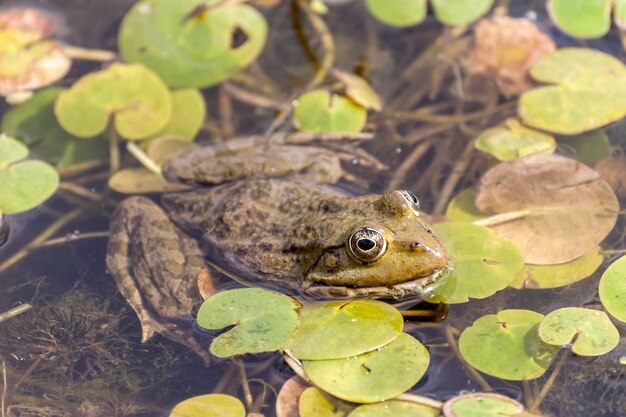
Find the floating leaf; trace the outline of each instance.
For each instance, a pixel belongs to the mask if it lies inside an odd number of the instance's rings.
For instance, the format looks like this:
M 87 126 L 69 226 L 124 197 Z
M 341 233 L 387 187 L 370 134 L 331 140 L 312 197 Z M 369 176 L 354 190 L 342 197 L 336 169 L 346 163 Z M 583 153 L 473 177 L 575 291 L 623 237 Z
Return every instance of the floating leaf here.
M 30 100 L 6 112 L 3 116 L 1 130 L 5 133 L 19 139 L 28 146 L 32 154 L 60 168 L 89 160 L 106 159 L 108 151 L 107 145 L 103 140 L 87 141 L 69 134 L 59 125 L 54 114 L 54 102 L 56 98 L 63 89 L 53 87 L 37 91 Z
M 549 313 L 541 323 L 538 330 L 538 334 L 542 341 L 549 344 L 559 346 L 571 345 L 572 351 L 578 355 L 589 356 L 597 356 L 609 352 L 617 346 L 620 336 L 618 331 L 604 312 L 595 310 L 573 307 L 559 309 Z
M 490 9 L 494 0 L 431 0 L 435 15 L 437 20 L 444 24 L 453 26 L 469 24 L 486 14 Z
M 467 223 L 448 222 L 436 224 L 435 228 L 445 241 L 450 257 L 449 265 L 450 270 L 447 276 L 425 290 L 424 299 L 430 302 L 443 302 L 451 304 L 467 302 L 471 298 L 485 298 L 492 295 L 499 290 L 506 288 L 519 272 L 524 264 L 523 257 L 517 248 L 509 241 L 496 235 L 493 231 L 485 227 Z
M 462 191 L 453 198 L 452 198 L 447 207 L 446 212 L 446 216 L 453 222 L 471 222 L 485 218 L 487 216 L 477 209 L 474 203 L 474 188 L 469 188 Z
M 195 87 L 207 87 L 218 83 L 228 78 L 236 71 L 254 61 L 263 48 L 267 34 L 267 24 L 263 16 L 253 8 L 244 4 L 231 3 L 219 4 L 219 0 L 184 0 L 174 1 L 142 0 L 135 4 L 125 17 L 121 26 L 118 40 L 121 54 L 127 62 L 144 64 L 157 72 L 168 85 L 178 88 Z
M 427 349 L 418 341 L 406 333 L 402 333 L 390 343 L 379 349 L 350 358 L 344 359 L 303 361 L 304 371 L 314 384 L 332 395 L 347 401 L 367 403 L 386 400 L 402 393 L 418 382 L 427 369 L 429 361 L 429 355 Z
M 0 211 L 6 214 L 25 211 L 35 207 L 51 196 L 56 190 L 59 184 L 59 177 L 57 171 L 51 166 L 44 162 L 35 160 L 24 160 L 28 155 L 28 149 L 17 140 L 5 135 L 0 135 L 0 191 Z
M 626 28 L 626 0 L 614 0 L 614 21 L 616 25 L 620 30 L 624 31 Z
M 348 98 L 334 94 L 331 95 L 327 90 L 314 90 L 300 96 L 294 106 L 295 122 L 299 130 L 313 132 L 359 132 L 364 127 L 367 116 L 366 110 Z
M 485 315 L 477 320 L 469 327 L 464 330 L 459 339 L 459 350 L 464 359 L 473 367 L 487 374 L 504 379 L 513 380 L 527 380 L 536 378 L 544 374 L 552 360 L 556 350 L 549 345 L 543 343 L 537 336 L 537 329 L 544 316 L 533 311 L 527 310 L 503 310 L 496 314 Z
M 344 417 L 347 413 L 343 410 L 337 409 L 337 407 L 326 398 L 320 390 L 314 387 L 310 387 L 303 392 L 299 400 L 299 417 Z
M 180 191 L 188 188 L 184 184 L 172 183 L 167 181 L 162 177 L 144 168 L 127 168 L 118 171 L 108 179 L 108 187 L 117 192 L 124 194 L 134 194 L 157 193 L 176 191 Z
M 475 201 L 478 209 L 488 214 L 499 214 L 513 212 L 527 213 L 524 217 L 491 226 L 497 233 L 511 240 L 524 254 L 527 263 L 540 264 L 554 264 L 568 262 L 590 252 L 604 239 L 614 226 L 619 208 L 618 202 L 612 190 L 592 169 L 575 160 L 556 155 L 537 154 L 510 162 L 502 163 L 486 172 L 479 183 Z
M 498 417 L 515 416 L 521 413 L 524 409 L 523 405 L 516 401 L 503 395 L 491 393 L 472 393 L 455 397 L 449 400 L 444 405 L 442 414 L 446 417 Z
M 403 319 L 399 311 L 389 304 L 380 301 L 370 300 L 351 300 L 309 305 L 304 308 L 301 313 L 301 323 L 293 338 L 289 342 L 286 347 L 294 357 L 300 359 L 313 360 L 346 358 L 376 349 L 389 343 L 402 333 Z
M 610 18 L 611 14 L 612 2 L 605 0 L 549 0 L 547 4 L 547 8 L 554 23 L 564 32 L 570 35 L 581 38 L 596 38 L 604 36 L 610 28 L 611 22 Z
M 175 136 L 185 138 L 190 141 L 193 141 L 200 129 L 204 121 L 206 110 L 205 100 L 199 90 L 190 88 L 188 89 L 176 90 L 171 92 L 172 106 L 172 110 L 170 118 L 166 126 L 154 136 L 156 138 L 164 136 Z
M 86 138 L 95 136 L 105 131 L 111 116 L 117 132 L 123 137 L 130 140 L 142 139 L 155 134 L 165 127 L 171 115 L 172 109 L 171 95 L 165 84 L 151 71 L 141 65 L 114 64 L 104 70 L 91 73 L 83 77 L 70 88 L 59 95 L 55 105 L 55 113 L 61 126 L 73 135 Z
M 522 157 L 536 153 L 552 153 L 556 147 L 556 143 L 553 136 L 524 126 L 516 118 L 509 118 L 501 126 L 488 129 L 482 132 L 475 141 L 475 147 L 480 150 L 493 156 L 500 161 L 506 161 Z
M 161 136 L 161 137 L 151 140 L 146 151 L 147 155 L 159 166 L 163 164 L 168 159 L 183 151 L 199 148 L 199 146 L 183 137 L 175 136 Z
M 382 108 L 381 99 L 375 91 L 367 81 L 358 75 L 335 69 L 332 73 L 337 79 L 345 84 L 346 88 L 346 95 L 358 104 L 367 109 L 371 109 L 379 112 Z
M 626 322 L 626 256 L 623 256 L 609 266 L 602 276 L 599 286 L 599 293 L 600 299 L 606 310 L 613 316 L 622 322 Z
M 415 25 L 420 23 L 425 19 L 427 12 L 427 4 L 426 0 L 366 0 L 367 10 L 378 20 L 389 25 L 399 27 L 405 27 Z
M 246 417 L 245 409 L 242 403 L 236 398 L 229 395 L 221 394 L 208 394 L 190 398 L 177 404 L 170 413 L 168 417 Z
M 221 292 L 207 299 L 200 308 L 197 315 L 197 321 L 200 326 L 213 330 L 221 329 L 232 325 L 236 327 L 217 337 L 211 344 L 210 350 L 215 356 L 226 357 L 251 353 L 271 352 L 281 349 L 292 336 L 298 325 L 299 317 L 297 311 L 301 306 L 297 301 L 288 296 L 257 288 L 245 288 Z
M 347 417 L 438 417 L 441 410 L 424 405 L 406 401 L 391 400 L 378 403 L 362 405 L 354 409 Z
M 551 54 L 542 57 L 532 66 L 531 75 L 537 81 L 556 85 L 539 87 L 522 94 L 519 103 L 519 115 L 527 125 L 552 132 L 564 134 L 576 134 L 601 127 L 612 122 L 622 119 L 626 114 L 626 68 L 622 62 L 612 56 L 596 50 L 580 48 L 562 48 Z
M 311 385 L 298 376 L 293 376 L 282 385 L 276 400 L 276 417 L 301 417 L 298 413 L 299 399 L 302 392 L 311 386 Z
M 576 158 L 580 161 L 591 167 L 593 167 L 598 161 L 611 155 L 611 147 L 608 136 L 603 129 L 597 129 L 577 135 L 565 136 L 561 135 L 556 137 L 559 144 L 566 145 L 573 147 L 576 152 Z

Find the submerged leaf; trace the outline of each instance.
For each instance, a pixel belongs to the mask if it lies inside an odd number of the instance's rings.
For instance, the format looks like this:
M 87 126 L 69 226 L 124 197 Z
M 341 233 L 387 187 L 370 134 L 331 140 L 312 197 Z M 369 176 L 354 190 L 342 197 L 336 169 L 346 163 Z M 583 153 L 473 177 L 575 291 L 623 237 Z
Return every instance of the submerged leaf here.
M 223 394 L 208 394 L 190 398 L 177 404 L 170 413 L 168 417 L 246 417 L 245 409 L 242 403 L 236 398 L 232 396 Z
M 596 129 L 582 134 L 566 136 L 562 135 L 557 136 L 558 145 L 565 145 L 573 147 L 576 152 L 576 158 L 592 168 L 598 161 L 611 155 L 611 147 L 608 136 L 603 129 Z
M 358 75 L 335 69 L 332 73 L 339 80 L 345 84 L 346 90 L 346 95 L 361 106 L 367 109 L 371 109 L 379 112 L 382 108 L 381 98 L 367 81 Z
M 365 109 L 350 99 L 339 95 L 331 94 L 325 90 L 313 90 L 299 97 L 294 105 L 295 122 L 299 130 L 313 132 L 359 132 L 364 127 L 367 117 L 367 113 Z
M 606 310 L 614 317 L 623 322 L 626 322 L 626 256 L 623 256 L 611 264 L 603 274 L 599 286 L 599 293 L 600 299 Z
M 530 155 L 536 153 L 552 153 L 556 147 L 556 143 L 553 136 L 524 126 L 516 118 L 509 118 L 501 126 L 490 128 L 482 132 L 475 141 L 476 148 L 493 156 L 500 161 L 507 161 Z

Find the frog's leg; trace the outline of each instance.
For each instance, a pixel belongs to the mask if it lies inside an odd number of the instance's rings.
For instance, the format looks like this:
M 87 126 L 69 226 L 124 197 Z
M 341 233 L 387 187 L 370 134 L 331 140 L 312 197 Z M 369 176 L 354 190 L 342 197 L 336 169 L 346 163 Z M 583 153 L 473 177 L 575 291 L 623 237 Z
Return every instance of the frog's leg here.
M 192 308 L 201 301 L 197 288 L 197 277 L 204 266 L 203 256 L 195 241 L 176 228 L 157 204 L 145 197 L 132 197 L 123 201 L 116 210 L 111 223 L 106 262 L 109 271 L 115 280 L 120 291 L 136 313 L 142 325 L 142 342 L 148 341 L 155 333 L 161 333 L 172 340 L 187 346 L 199 355 L 208 363 L 209 355 L 207 351 L 194 337 L 190 327 L 186 328 L 183 322 L 190 323 Z

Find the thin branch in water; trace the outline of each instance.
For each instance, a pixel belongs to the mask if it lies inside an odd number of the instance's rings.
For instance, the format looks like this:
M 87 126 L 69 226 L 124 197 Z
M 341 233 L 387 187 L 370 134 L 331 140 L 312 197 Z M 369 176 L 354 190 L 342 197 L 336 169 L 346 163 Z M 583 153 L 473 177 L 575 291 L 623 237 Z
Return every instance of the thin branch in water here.
M 67 177 L 83 173 L 83 172 L 87 171 L 104 166 L 106 162 L 101 160 L 90 160 L 79 163 L 67 166 L 68 167 L 58 168 L 57 171 L 61 177 Z
M 530 214 L 530 210 L 526 209 L 524 210 L 514 211 L 491 216 L 486 218 L 474 221 L 473 223 L 478 225 L 487 226 L 492 226 L 496 225 L 510 221 L 516 220 L 527 216 Z
M 444 211 L 452 194 L 458 183 L 464 175 L 474 154 L 474 141 L 470 139 L 459 159 L 457 160 L 443 186 L 433 210 L 433 214 L 442 214 Z
M 251 392 L 249 383 L 247 377 L 244 362 L 240 359 L 235 359 L 236 364 L 239 371 L 240 380 L 240 384 L 242 388 L 247 409 L 251 408 L 253 404 L 253 398 Z
M 111 51 L 95 49 L 88 49 L 79 47 L 71 46 L 64 46 L 64 51 L 67 56 L 73 59 L 88 60 L 90 61 L 107 62 L 113 61 L 118 58 L 116 53 Z
M 544 385 L 539 393 L 535 398 L 529 409 L 531 413 L 535 413 L 539 406 L 544 399 L 547 394 L 552 387 L 556 379 L 560 373 L 563 367 L 572 354 L 572 352 L 569 348 L 561 357 L 556 364 L 550 376 Z
M 233 122 L 233 115 L 232 96 L 225 90 L 223 86 L 218 87 L 218 112 L 219 112 L 222 137 L 229 138 L 235 135 L 235 128 Z
M 444 403 L 421 395 L 411 394 L 406 393 L 398 396 L 395 399 L 402 401 L 405 401 L 423 405 L 439 410 L 443 407 Z
M 112 121 L 110 121 L 106 132 L 106 136 L 109 142 L 109 154 L 110 162 L 109 160 L 110 172 L 111 176 L 120 169 L 120 161 L 119 142 L 119 138 Z
M 404 182 L 404 180 L 411 168 L 416 165 L 431 147 L 431 143 L 421 143 L 416 146 L 409 155 L 405 158 L 397 169 L 394 175 L 390 180 L 388 186 L 389 189 L 396 189 L 400 187 Z
M 241 102 L 245 103 L 258 108 L 281 109 L 281 103 L 272 99 L 250 91 L 244 89 L 232 83 L 228 82 L 223 85 L 223 89 L 230 95 Z
M 109 231 L 101 231 L 99 232 L 92 232 L 82 233 L 75 235 L 74 234 L 63 237 L 48 240 L 33 248 L 31 250 L 37 249 L 39 248 L 60 245 L 68 243 L 86 239 L 101 238 L 109 238 Z
M 482 387 L 484 391 L 493 391 L 493 389 L 485 379 L 472 367 L 464 360 L 459 350 L 457 342 L 455 338 L 455 332 L 458 332 L 453 327 L 449 325 L 445 327 L 445 335 L 450 347 L 459 361 L 463 364 L 463 368 L 469 377 L 476 382 Z
M 32 305 L 28 304 L 29 303 L 25 303 L 17 306 L 1 314 L 0 315 L 0 323 L 1 323 L 10 319 L 26 312 L 32 309 Z
M 161 167 L 157 164 L 137 145 L 133 142 L 127 142 L 127 150 L 147 169 L 158 176 L 162 175 Z
M 6 401 L 8 385 L 7 378 L 6 363 L 3 357 L 2 359 L 2 365 L 3 385 L 3 389 L 0 404 L 1 417 L 6 417 Z

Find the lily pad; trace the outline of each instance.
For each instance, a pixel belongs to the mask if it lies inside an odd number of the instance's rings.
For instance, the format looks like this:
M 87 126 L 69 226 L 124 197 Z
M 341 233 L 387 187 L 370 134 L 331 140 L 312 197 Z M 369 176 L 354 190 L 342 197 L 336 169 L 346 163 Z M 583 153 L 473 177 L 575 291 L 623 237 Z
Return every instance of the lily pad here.
M 165 136 L 175 136 L 185 138 L 190 141 L 193 141 L 200 129 L 205 118 L 206 112 L 206 107 L 204 99 L 199 90 L 190 88 L 186 89 L 176 90 L 171 92 L 172 110 L 170 118 L 166 126 L 154 136 L 155 138 Z
M 480 150 L 493 156 L 500 161 L 507 161 L 536 153 L 553 153 L 556 147 L 556 143 L 553 136 L 524 126 L 515 118 L 509 118 L 501 126 L 488 129 L 482 132 L 475 141 L 475 147 Z
M 555 133 L 568 134 L 576 134 L 598 128 L 623 118 L 626 114 L 626 68 L 622 62 L 612 56 L 596 50 L 581 48 L 562 48 L 553 53 L 542 57 L 536 61 L 531 70 L 531 76 L 537 81 L 555 85 L 539 87 L 524 93 L 519 99 L 519 115 L 527 125 Z
M 523 256 L 511 242 L 497 235 L 486 227 L 467 223 L 450 222 L 437 224 L 433 226 L 444 240 L 448 249 L 450 257 L 449 265 L 450 271 L 447 276 L 425 290 L 424 299 L 430 302 L 443 302 L 451 304 L 467 302 L 471 298 L 485 298 L 508 286 L 523 267 L 524 263 Z
M 103 140 L 87 141 L 67 133 L 58 123 L 54 114 L 54 101 L 63 89 L 54 87 L 50 87 L 39 91 L 28 101 L 7 111 L 2 118 L 1 131 L 18 139 L 29 147 L 32 154 L 60 168 L 89 160 L 106 159 L 108 154 L 107 144 Z
M 545 265 L 525 264 L 522 270 L 509 286 L 515 288 L 536 289 L 555 288 L 565 286 L 577 282 L 590 276 L 595 272 L 602 263 L 604 259 L 600 246 L 580 257 L 566 263 L 550 265 Z
M 159 193 L 185 190 L 188 187 L 182 184 L 168 182 L 163 177 L 152 172 L 144 168 L 127 168 L 118 171 L 108 179 L 108 187 L 119 193 L 126 194 L 136 194 Z
M 566 136 L 560 135 L 556 137 L 559 144 L 571 146 L 575 149 L 577 159 L 589 166 L 592 167 L 599 161 L 611 155 L 611 147 L 608 136 L 603 129 L 597 129 L 577 135 Z
M 474 188 L 469 188 L 462 191 L 453 198 L 452 198 L 447 207 L 446 214 L 450 221 L 455 222 L 471 222 L 485 218 L 487 216 L 477 209 L 474 203 Z
M 378 111 L 382 110 L 382 105 L 380 97 L 368 82 L 358 75 L 335 69 L 332 73 L 337 79 L 345 84 L 346 90 L 346 95 L 358 104 L 367 109 Z
M 257 288 L 245 288 L 221 292 L 207 299 L 200 308 L 197 315 L 197 321 L 200 326 L 207 329 L 216 330 L 235 325 L 235 327 L 217 337 L 212 343 L 210 349 L 211 353 L 219 357 L 227 357 L 251 353 L 271 352 L 281 349 L 292 336 L 298 326 L 299 317 L 298 312 L 301 306 L 296 300 L 288 296 Z
M 28 149 L 16 139 L 0 134 L 0 190 L 0 211 L 5 214 L 25 211 L 35 207 L 51 196 L 56 190 L 59 184 L 59 177 L 57 171 L 47 163 L 35 160 L 24 160 L 28 155 Z
M 464 330 L 459 339 L 459 349 L 462 356 L 471 366 L 482 372 L 499 378 L 511 380 L 527 380 L 539 377 L 545 373 L 553 359 L 556 349 L 542 342 L 538 337 L 537 332 L 538 326 L 544 318 L 542 314 L 527 310 L 513 310 L 503 310 L 496 314 L 485 315 L 477 320 L 469 327 Z
M 626 256 L 623 256 L 609 266 L 602 276 L 599 286 L 599 293 L 600 299 L 606 310 L 614 317 L 623 322 L 626 322 Z
M 386 24 L 397 27 L 406 27 L 415 25 L 420 23 L 425 19 L 427 12 L 427 4 L 426 0 L 366 0 L 366 5 L 368 10 L 373 17 Z
M 616 347 L 620 337 L 619 333 L 606 314 L 602 311 L 573 307 L 567 307 L 550 312 L 541 323 L 538 330 L 538 334 L 542 341 L 551 345 L 562 346 L 571 345 L 572 352 L 584 356 L 597 356 L 607 353 Z
M 309 360 L 337 359 L 350 357 L 382 347 L 396 338 L 402 333 L 403 319 L 399 311 L 389 304 L 380 301 L 370 300 L 351 300 L 309 305 L 302 309 L 300 326 L 286 347 L 295 358 Z
M 234 2 L 221 2 L 217 0 L 185 0 L 173 1 L 143 0 L 136 3 L 123 19 L 118 38 L 120 53 L 126 61 L 132 63 L 142 63 L 157 72 L 168 85 L 178 88 L 195 87 L 207 87 L 218 83 L 230 77 L 233 73 L 254 61 L 264 46 L 267 34 L 267 24 L 263 16 L 251 6 Z
M 168 417 L 245 417 L 246 413 L 243 404 L 236 398 L 232 396 L 223 394 L 208 394 L 190 398 L 177 404 L 170 413 Z
M 524 409 L 523 405 L 517 401 L 503 395 L 491 393 L 470 393 L 472 394 L 461 395 L 448 400 L 443 407 L 443 415 L 446 417 L 503 417 L 519 415 Z
M 303 391 L 312 386 L 298 376 L 296 375 L 287 380 L 281 387 L 276 400 L 276 407 L 275 411 L 276 417 L 301 417 L 298 412 L 299 406 L 299 399 Z
M 172 102 L 169 90 L 157 75 L 142 65 L 114 64 L 104 70 L 91 73 L 83 77 L 70 88 L 59 95 L 54 109 L 59 123 L 65 130 L 76 136 L 84 138 L 93 137 L 105 131 L 111 117 L 117 132 L 124 138 L 131 140 L 143 139 L 157 133 L 167 125 L 172 112 Z
M 416 339 L 406 333 L 402 333 L 395 340 L 379 349 L 350 358 L 329 360 L 303 361 L 303 367 L 306 374 L 315 385 L 334 396 L 352 402 L 368 403 L 386 400 L 402 393 L 419 381 L 426 371 L 429 363 L 429 355 L 427 349 Z
M 611 22 L 611 14 L 612 2 L 604 0 L 549 0 L 547 3 L 547 8 L 554 23 L 564 32 L 572 36 L 582 38 L 596 38 L 604 36 L 610 28 Z
M 146 151 L 147 155 L 159 166 L 163 164 L 168 159 L 179 153 L 187 150 L 200 148 L 197 144 L 196 144 L 183 137 L 177 136 L 171 136 L 162 136 L 150 141 Z
M 475 203 L 478 209 L 488 214 L 500 214 L 514 212 L 526 213 L 524 217 L 491 226 L 498 234 L 511 240 L 523 253 L 527 263 L 542 265 L 564 263 L 580 257 L 591 251 L 604 239 L 614 226 L 619 208 L 618 202 L 609 185 L 592 169 L 575 160 L 556 155 L 536 154 L 510 162 L 501 163 L 485 173 L 481 179 L 477 190 Z
M 354 409 L 347 417 L 438 417 L 440 414 L 440 410 L 435 408 L 424 405 L 406 401 L 392 400 L 378 403 L 362 405 Z
M 314 90 L 300 96 L 294 104 L 295 123 L 298 129 L 302 131 L 317 132 L 357 132 L 361 131 L 365 124 L 367 117 L 367 113 L 365 109 L 347 97 L 331 94 L 325 90 Z
M 435 15 L 438 21 L 444 24 L 454 26 L 468 24 L 473 22 L 488 12 L 493 4 L 493 0 L 431 0 Z
M 299 417 L 343 417 L 347 414 L 345 411 L 339 409 L 325 397 L 321 391 L 314 387 L 310 387 L 303 392 L 299 400 Z

